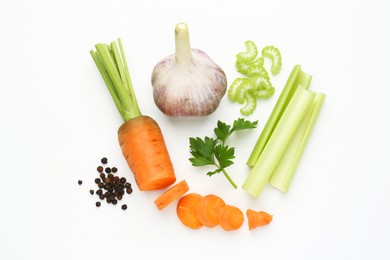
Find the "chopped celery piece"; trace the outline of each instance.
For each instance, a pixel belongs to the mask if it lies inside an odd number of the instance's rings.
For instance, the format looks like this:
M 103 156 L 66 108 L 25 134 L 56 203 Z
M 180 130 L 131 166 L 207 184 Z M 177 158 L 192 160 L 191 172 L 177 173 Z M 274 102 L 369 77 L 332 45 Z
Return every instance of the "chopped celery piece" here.
M 273 75 L 275 75 L 279 73 L 281 69 L 282 65 L 282 60 L 281 55 L 278 49 L 279 48 L 277 48 L 273 46 L 267 46 L 263 48 L 262 52 L 262 56 L 266 57 L 271 59 L 272 61 L 271 71 Z
M 240 109 L 240 112 L 244 115 L 250 115 L 256 108 L 257 104 L 256 100 L 256 96 L 250 91 L 249 91 L 245 93 L 245 106 Z
M 245 81 L 248 81 L 248 79 L 244 78 L 236 78 L 231 85 L 228 91 L 228 96 L 230 100 L 235 101 L 236 101 L 236 97 L 237 88 L 242 85 Z
M 250 80 L 246 80 L 248 81 L 244 81 L 236 90 L 235 97 L 235 99 L 238 103 L 243 104 L 245 100 L 245 93 L 247 93 L 249 91 L 256 90 L 257 88 L 257 86 Z
M 297 131 L 283 156 L 274 172 L 270 180 L 270 184 L 274 187 L 284 192 L 287 192 L 290 186 L 300 159 L 310 136 L 314 125 L 326 96 L 323 93 L 319 94 L 317 92 L 310 107 L 306 113 L 306 115 Z
M 256 198 L 260 194 L 264 187 L 268 182 L 294 135 L 304 118 L 307 110 L 310 106 L 316 94 L 299 85 L 285 110 L 267 143 L 263 151 L 243 184 L 243 189 Z
M 236 59 L 238 63 L 244 63 L 250 62 L 254 60 L 258 54 L 258 52 L 257 47 L 253 41 L 248 40 L 248 41 L 245 42 L 246 50 L 245 52 L 241 52 L 236 55 Z
M 312 76 L 306 73 L 302 70 L 300 65 L 296 65 L 293 69 L 288 79 L 268 120 L 247 162 L 247 165 L 253 167 L 260 156 L 270 137 L 286 108 L 292 97 L 299 86 L 305 89 L 307 89 L 310 83 Z
M 268 73 L 263 66 L 264 65 L 253 65 L 255 66 L 250 66 L 247 71 L 247 76 L 250 77 L 257 75 L 260 75 L 264 77 L 269 80 L 270 80 L 269 74 Z
M 236 67 L 237 71 L 245 75 L 248 75 L 248 71 L 250 71 L 251 67 L 261 67 L 264 65 L 264 61 L 263 57 L 261 57 L 255 60 L 250 62 L 246 62 L 237 60 L 236 65 Z

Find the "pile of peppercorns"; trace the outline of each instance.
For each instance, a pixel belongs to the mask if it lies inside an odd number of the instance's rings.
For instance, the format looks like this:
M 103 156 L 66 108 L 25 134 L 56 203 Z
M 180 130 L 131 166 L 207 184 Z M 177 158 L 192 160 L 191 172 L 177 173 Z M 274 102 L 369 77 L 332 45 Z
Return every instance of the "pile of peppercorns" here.
M 106 166 L 108 162 L 107 158 L 103 157 L 101 160 L 102 165 L 100 165 L 96 168 L 99 174 L 99 178 L 95 178 L 95 184 L 99 187 L 96 191 L 92 189 L 89 191 L 91 195 L 97 195 L 101 201 L 105 201 L 109 204 L 117 205 L 118 201 L 122 200 L 122 199 L 126 192 L 127 194 L 131 194 L 133 190 L 132 189 L 131 183 L 127 182 L 126 178 L 113 175 L 116 174 L 118 170 L 116 167 L 108 167 Z M 102 202 L 98 201 L 95 203 L 96 207 L 100 207 Z M 127 205 L 124 204 L 120 207 L 124 210 L 127 210 Z M 78 183 L 80 186 L 83 182 L 79 179 Z

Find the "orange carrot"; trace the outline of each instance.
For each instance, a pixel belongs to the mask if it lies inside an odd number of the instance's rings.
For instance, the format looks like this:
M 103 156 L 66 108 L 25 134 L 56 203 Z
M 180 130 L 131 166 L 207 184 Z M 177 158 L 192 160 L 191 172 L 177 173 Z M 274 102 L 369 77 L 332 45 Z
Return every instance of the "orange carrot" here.
M 199 220 L 204 226 L 209 227 L 213 227 L 217 226 L 219 222 L 218 219 L 219 212 L 221 208 L 225 206 L 225 202 L 219 197 L 215 195 L 211 194 L 205 196 L 201 199 L 198 207 L 197 214 Z
M 119 128 L 118 137 L 122 152 L 130 168 L 134 174 L 135 180 L 140 190 L 147 191 L 164 188 L 174 183 L 176 179 L 170 157 L 168 153 L 162 133 L 157 123 L 151 118 L 147 116 L 139 116 L 128 121 Z
M 199 220 L 197 216 L 197 210 L 202 196 L 196 193 L 190 193 L 185 195 L 179 200 L 179 201 L 177 205 L 177 215 L 182 224 L 190 228 L 194 229 L 198 229 L 202 227 L 203 226 L 201 222 Z
M 100 43 L 95 45 L 96 51 L 91 50 L 90 53 L 94 60 L 107 86 L 119 112 L 124 120 L 118 131 L 118 138 L 122 152 L 134 176 L 139 189 L 145 191 L 161 189 L 167 187 L 175 182 L 176 178 L 170 157 L 159 125 L 151 118 L 141 114 L 131 81 L 126 60 L 125 55 L 120 39 L 118 38 L 119 50 L 115 41 L 109 45 Z
M 154 202 L 158 209 L 161 210 L 168 206 L 169 204 L 183 196 L 185 193 L 189 191 L 189 188 L 186 181 L 184 180 L 175 185 L 171 188 L 159 196 Z
M 222 207 L 219 213 L 219 224 L 225 231 L 229 231 L 239 229 L 242 225 L 244 221 L 244 216 L 241 210 L 238 208 L 234 206 L 230 205 L 225 205 L 227 206 Z
M 249 209 L 246 211 L 247 219 L 248 217 L 248 222 L 249 230 L 255 229 L 257 227 L 263 226 L 269 224 L 272 220 L 273 216 L 263 211 L 256 211 Z

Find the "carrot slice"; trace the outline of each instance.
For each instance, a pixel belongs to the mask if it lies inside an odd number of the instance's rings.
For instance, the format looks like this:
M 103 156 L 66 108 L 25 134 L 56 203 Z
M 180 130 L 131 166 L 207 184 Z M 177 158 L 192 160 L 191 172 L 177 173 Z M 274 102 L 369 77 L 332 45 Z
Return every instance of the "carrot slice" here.
M 169 204 L 183 196 L 185 193 L 189 191 L 189 188 L 186 181 L 182 179 L 182 181 L 178 183 L 168 190 L 159 196 L 154 202 L 158 209 L 161 210 L 168 206 Z
M 220 210 L 219 215 L 219 225 L 226 231 L 230 231 L 238 229 L 241 227 L 244 221 L 244 216 L 241 210 L 237 207 L 230 205 L 226 205 Z
M 213 227 L 217 226 L 219 222 L 218 219 L 219 212 L 221 208 L 225 206 L 225 202 L 219 197 L 215 195 L 211 194 L 204 196 L 201 200 L 198 207 L 197 213 L 199 221 L 205 226 L 208 227 Z
M 247 219 L 248 217 L 248 222 L 249 230 L 255 229 L 257 227 L 263 226 L 269 224 L 272 220 L 273 216 L 263 211 L 256 211 L 249 209 L 246 211 Z
M 179 201 L 177 205 L 177 215 L 182 224 L 190 228 L 194 229 L 198 229 L 202 227 L 203 226 L 201 222 L 199 220 L 197 216 L 197 211 L 200 201 L 202 198 L 202 196 L 196 193 L 190 193 L 188 194 L 183 196 Z

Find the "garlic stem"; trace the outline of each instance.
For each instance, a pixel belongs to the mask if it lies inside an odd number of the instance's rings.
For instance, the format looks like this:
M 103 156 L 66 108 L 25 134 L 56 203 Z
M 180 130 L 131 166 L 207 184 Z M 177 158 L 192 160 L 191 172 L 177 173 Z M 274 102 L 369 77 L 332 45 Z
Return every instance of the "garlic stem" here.
M 186 64 L 190 63 L 192 58 L 191 51 L 189 35 L 188 26 L 184 23 L 180 23 L 176 25 L 175 30 L 175 50 L 176 62 L 182 64 Z

